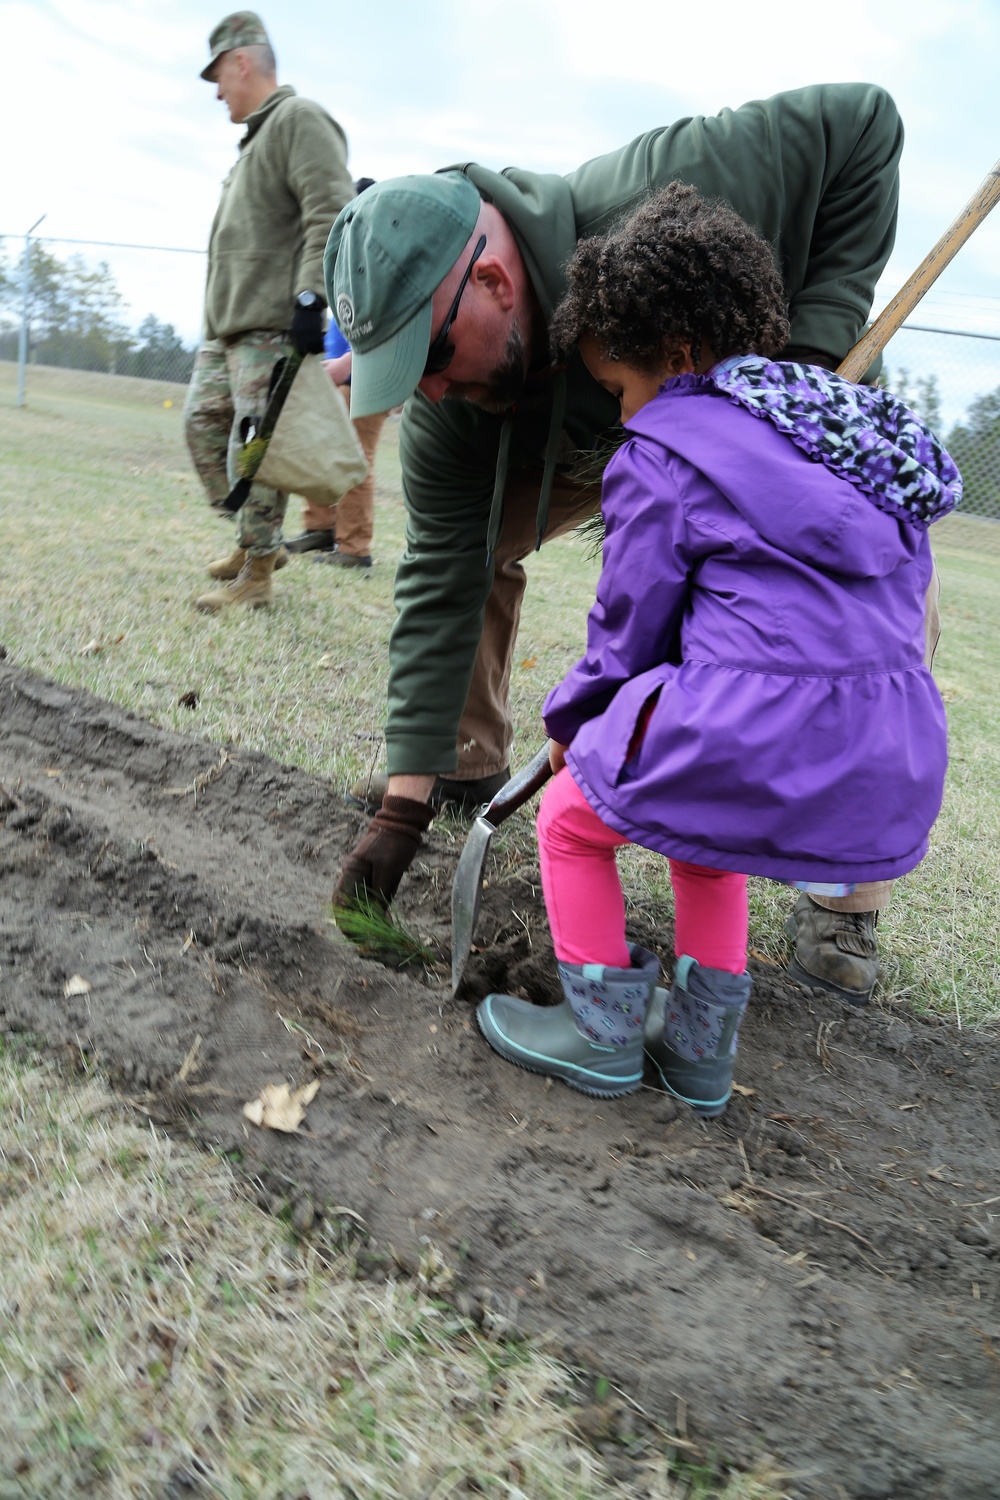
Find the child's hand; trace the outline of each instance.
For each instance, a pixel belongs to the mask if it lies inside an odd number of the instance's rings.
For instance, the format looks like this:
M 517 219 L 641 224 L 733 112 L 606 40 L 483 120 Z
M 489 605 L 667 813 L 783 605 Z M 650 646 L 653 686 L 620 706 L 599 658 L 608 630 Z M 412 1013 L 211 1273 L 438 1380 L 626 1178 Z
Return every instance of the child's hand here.
M 553 773 L 558 773 L 565 765 L 565 755 L 566 747 L 553 740 L 549 740 L 549 760 Z

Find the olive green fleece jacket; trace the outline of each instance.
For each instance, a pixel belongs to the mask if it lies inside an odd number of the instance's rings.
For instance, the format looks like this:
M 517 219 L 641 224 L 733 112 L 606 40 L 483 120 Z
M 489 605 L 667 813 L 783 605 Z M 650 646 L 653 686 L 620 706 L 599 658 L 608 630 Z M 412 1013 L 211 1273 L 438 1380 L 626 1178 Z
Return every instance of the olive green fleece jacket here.
M 894 239 L 902 129 L 894 104 L 882 89 L 861 83 L 810 87 L 657 129 L 563 177 L 510 169 L 498 174 L 470 163 L 459 167 L 504 216 L 514 232 L 542 312 L 548 319 L 564 288 L 564 267 L 579 239 L 606 232 L 657 189 L 678 178 L 707 196 L 724 198 L 774 245 L 784 277 L 792 329 L 787 356 L 838 364 L 860 335 Z M 487 562 L 487 539 L 503 420 L 463 402 L 430 403 L 417 392 L 404 407 L 400 440 L 408 537 L 395 585 L 397 616 L 391 636 L 386 758 L 390 774 L 448 772 L 456 765 L 456 738 L 494 572 Z M 558 440 L 563 454 L 591 449 L 618 421 L 618 405 L 573 357 L 567 371 L 566 407 Z M 513 415 L 506 473 L 524 468 L 541 473 L 553 406 L 553 380 L 520 401 Z
M 254 330 L 283 331 L 290 326 L 296 294 L 309 289 L 324 297 L 323 252 L 333 221 L 345 203 L 354 197 L 354 187 L 347 170 L 347 141 L 339 125 L 317 103 L 298 97 L 291 86 L 281 86 L 247 119 L 237 161 L 225 181 L 209 239 L 203 338 L 226 339 Z

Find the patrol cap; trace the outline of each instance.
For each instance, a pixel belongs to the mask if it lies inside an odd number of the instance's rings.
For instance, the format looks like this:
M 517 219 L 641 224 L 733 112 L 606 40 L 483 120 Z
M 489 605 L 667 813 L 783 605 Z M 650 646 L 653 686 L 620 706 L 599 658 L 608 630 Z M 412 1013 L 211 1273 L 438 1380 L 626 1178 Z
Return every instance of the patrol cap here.
M 377 182 L 345 207 L 335 220 L 326 248 L 324 266 L 328 303 L 352 350 L 351 415 L 357 417 L 389 410 L 409 398 L 422 376 L 431 339 L 432 295 L 454 266 L 476 226 L 482 203 L 477 189 L 462 172 L 450 171 L 431 175 L 414 175 Z
M 226 16 L 213 30 L 209 38 L 210 62 L 201 72 L 200 76 L 207 81 L 214 81 L 213 75 L 216 62 L 223 53 L 237 48 L 264 44 L 271 45 L 263 23 L 258 15 L 251 11 L 239 11 Z

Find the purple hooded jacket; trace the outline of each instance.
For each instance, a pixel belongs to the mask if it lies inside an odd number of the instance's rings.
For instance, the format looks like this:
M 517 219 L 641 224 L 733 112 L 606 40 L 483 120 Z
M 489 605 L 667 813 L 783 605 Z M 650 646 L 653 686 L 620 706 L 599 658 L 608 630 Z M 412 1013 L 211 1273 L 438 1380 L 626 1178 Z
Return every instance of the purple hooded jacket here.
M 607 824 L 638 844 L 691 863 L 788 881 L 852 883 L 897 877 L 920 863 L 941 801 L 947 756 L 945 710 L 923 658 L 925 596 L 933 570 L 926 524 L 954 505 L 962 487 L 953 463 L 920 421 L 884 392 L 866 392 L 820 370 L 750 358 L 670 381 L 627 425 L 630 435 L 605 470 L 603 568 L 589 622 L 586 654 L 547 698 L 543 715 L 549 736 L 570 747 L 566 764 L 588 801 Z

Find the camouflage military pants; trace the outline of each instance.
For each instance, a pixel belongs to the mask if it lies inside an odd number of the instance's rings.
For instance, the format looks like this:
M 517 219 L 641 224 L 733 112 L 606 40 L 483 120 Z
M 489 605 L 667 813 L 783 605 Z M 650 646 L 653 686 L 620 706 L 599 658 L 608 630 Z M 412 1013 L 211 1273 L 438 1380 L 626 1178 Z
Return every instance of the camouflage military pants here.
M 291 352 L 286 337 L 277 332 L 253 331 L 231 341 L 211 340 L 201 346 L 196 359 L 184 411 L 185 434 L 192 460 L 213 507 L 219 511 L 238 477 L 235 460 L 242 443 L 241 423 L 248 415 L 263 415 L 271 373 L 278 358 Z M 251 556 L 265 556 L 278 548 L 288 495 L 255 483 L 236 517 L 238 543 Z

